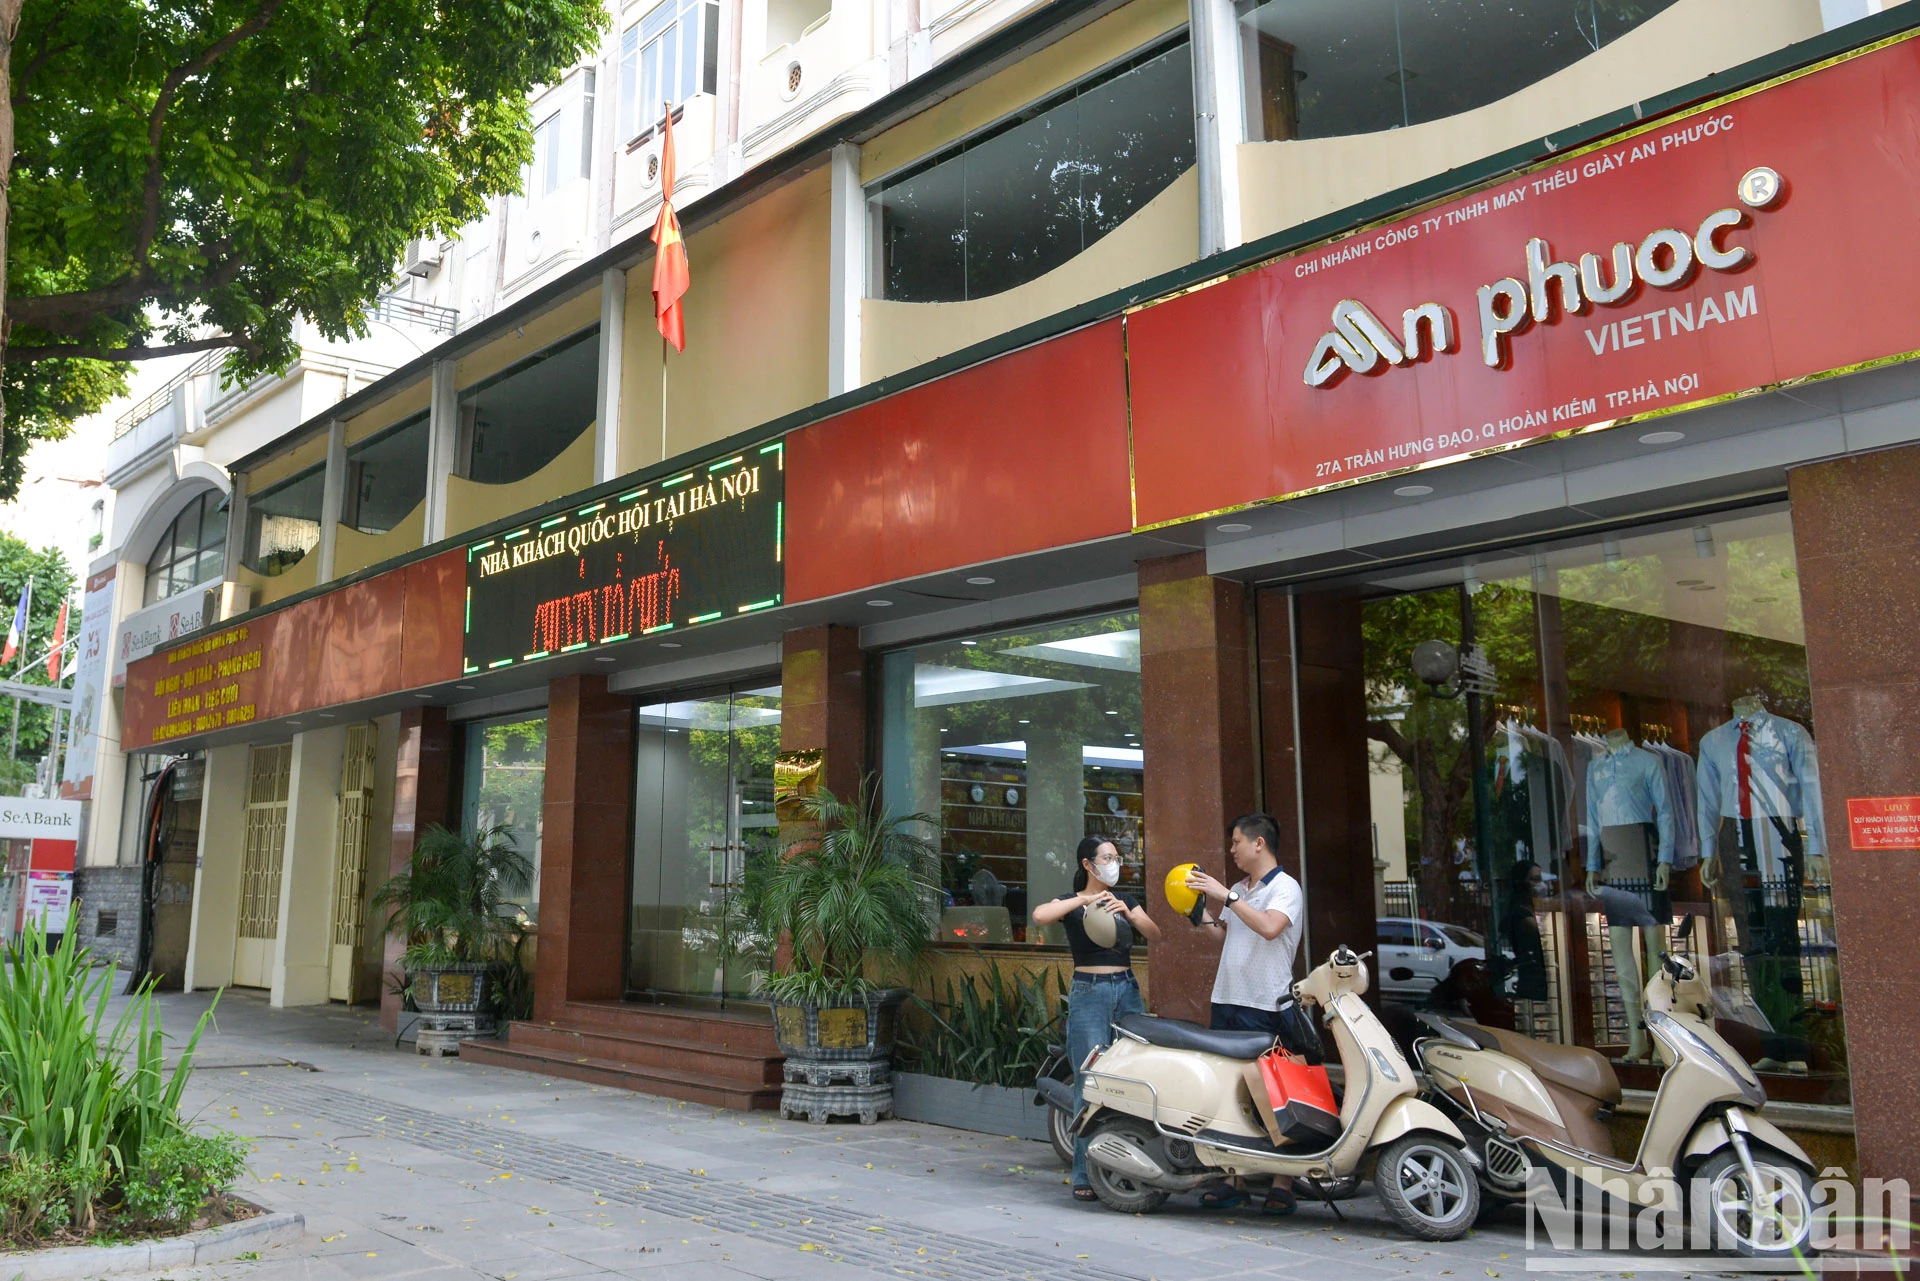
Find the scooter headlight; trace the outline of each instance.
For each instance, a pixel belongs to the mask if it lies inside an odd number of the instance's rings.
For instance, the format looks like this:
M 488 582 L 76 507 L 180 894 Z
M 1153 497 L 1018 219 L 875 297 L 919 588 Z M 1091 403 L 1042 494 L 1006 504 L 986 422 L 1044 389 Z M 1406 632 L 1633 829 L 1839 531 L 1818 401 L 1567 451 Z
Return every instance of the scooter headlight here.
M 1652 1010 L 1647 1012 L 1647 1027 L 1677 1047 L 1684 1049 L 1719 1066 L 1736 1081 L 1741 1091 L 1741 1101 L 1757 1109 L 1766 1103 L 1766 1093 L 1753 1069 L 1743 1060 L 1729 1058 L 1689 1028 L 1663 1011 Z

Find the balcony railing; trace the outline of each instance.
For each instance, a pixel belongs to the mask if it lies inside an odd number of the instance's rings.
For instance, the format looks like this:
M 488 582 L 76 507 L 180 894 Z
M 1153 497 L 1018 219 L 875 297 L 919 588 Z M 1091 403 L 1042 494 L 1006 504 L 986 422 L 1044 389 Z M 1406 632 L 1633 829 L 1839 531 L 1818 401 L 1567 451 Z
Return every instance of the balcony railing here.
M 111 440 L 119 440 L 143 421 L 165 407 L 178 387 L 219 367 L 229 353 L 224 350 L 214 350 L 204 354 L 187 367 L 170 378 L 164 385 L 136 404 L 117 419 Z
M 456 332 L 459 313 L 456 309 L 408 299 L 398 295 L 383 295 L 377 301 L 370 313 L 372 319 L 391 324 L 407 324 L 422 328 L 436 334 L 451 335 Z

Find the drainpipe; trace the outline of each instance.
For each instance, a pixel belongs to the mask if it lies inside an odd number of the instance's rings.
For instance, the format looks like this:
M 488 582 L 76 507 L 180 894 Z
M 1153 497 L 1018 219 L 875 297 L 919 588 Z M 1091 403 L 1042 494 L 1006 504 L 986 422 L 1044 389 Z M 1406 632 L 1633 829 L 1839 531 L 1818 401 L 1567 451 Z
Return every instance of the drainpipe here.
M 1189 0 L 1189 32 L 1194 94 L 1196 159 L 1198 172 L 1199 257 L 1204 258 L 1241 244 L 1237 148 L 1245 133 L 1237 34 L 1232 0 Z

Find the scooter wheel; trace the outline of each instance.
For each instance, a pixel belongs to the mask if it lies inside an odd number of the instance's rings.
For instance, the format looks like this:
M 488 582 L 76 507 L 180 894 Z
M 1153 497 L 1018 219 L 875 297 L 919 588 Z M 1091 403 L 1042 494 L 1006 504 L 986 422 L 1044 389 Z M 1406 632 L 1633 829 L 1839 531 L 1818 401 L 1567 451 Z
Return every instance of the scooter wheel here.
M 1089 1181 L 1099 1201 L 1109 1209 L 1131 1214 L 1149 1213 L 1161 1207 L 1169 1197 L 1170 1192 L 1138 1181 L 1129 1175 L 1110 1169 L 1090 1157 L 1088 1164 Z M 1155 1136 L 1149 1126 L 1135 1118 L 1110 1116 L 1096 1123 L 1087 1138 L 1096 1143 L 1103 1134 L 1118 1133 L 1143 1146 L 1150 1144 Z
M 1736 1152 L 1725 1148 L 1711 1157 L 1697 1170 L 1691 1185 L 1694 1191 L 1690 1217 L 1710 1223 L 1715 1248 L 1754 1258 L 1785 1258 L 1808 1255 L 1815 1214 L 1810 1181 L 1803 1168 L 1757 1146 L 1750 1153 L 1762 1186 L 1755 1192 Z
M 1479 1186 L 1461 1148 L 1449 1140 L 1425 1133 L 1412 1133 L 1394 1141 L 1379 1153 L 1375 1175 L 1376 1191 L 1392 1218 L 1409 1234 L 1421 1240 L 1446 1241 L 1462 1238 L 1474 1225 L 1479 1207 Z
M 1071 1169 L 1074 1158 L 1074 1136 L 1069 1132 L 1074 1118 L 1056 1108 L 1050 1106 L 1047 1110 L 1048 1138 L 1055 1154 L 1064 1167 Z

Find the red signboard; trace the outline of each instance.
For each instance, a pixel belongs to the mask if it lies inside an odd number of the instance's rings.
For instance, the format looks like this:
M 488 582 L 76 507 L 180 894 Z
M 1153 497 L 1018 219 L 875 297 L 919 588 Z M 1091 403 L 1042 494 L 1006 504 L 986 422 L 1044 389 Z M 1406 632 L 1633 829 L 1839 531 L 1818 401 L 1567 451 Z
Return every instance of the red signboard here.
M 1847 803 L 1851 848 L 1858 851 L 1891 849 L 1920 850 L 1920 796 L 1848 798 Z
M 1647 125 L 1561 160 L 1134 313 L 1127 319 L 1137 527 L 1151 527 L 1677 409 L 1920 350 L 1920 254 L 1913 246 L 1914 211 L 1920 208 L 1920 41 L 1909 40 Z

